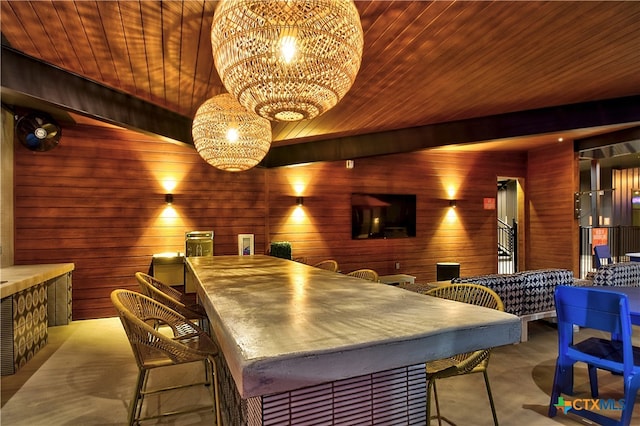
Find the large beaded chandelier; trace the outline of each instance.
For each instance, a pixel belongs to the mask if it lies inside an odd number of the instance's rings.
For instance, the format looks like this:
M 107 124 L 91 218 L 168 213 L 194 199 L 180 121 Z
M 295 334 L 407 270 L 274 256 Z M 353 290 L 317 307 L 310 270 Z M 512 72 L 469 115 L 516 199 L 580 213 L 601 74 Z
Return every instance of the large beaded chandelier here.
M 270 147 L 272 138 L 270 123 L 268 120 L 248 111 L 243 107 L 228 93 L 212 97 L 204 102 L 197 110 L 192 125 L 192 135 L 196 149 L 202 158 L 216 168 L 227 171 L 242 171 L 252 168 L 264 158 Z
M 314 118 L 335 106 L 351 88 L 360 67 L 363 48 L 363 33 L 358 12 L 353 0 L 221 0 L 214 15 L 211 32 L 211 41 L 215 66 L 226 89 L 248 110 L 273 121 L 295 121 Z

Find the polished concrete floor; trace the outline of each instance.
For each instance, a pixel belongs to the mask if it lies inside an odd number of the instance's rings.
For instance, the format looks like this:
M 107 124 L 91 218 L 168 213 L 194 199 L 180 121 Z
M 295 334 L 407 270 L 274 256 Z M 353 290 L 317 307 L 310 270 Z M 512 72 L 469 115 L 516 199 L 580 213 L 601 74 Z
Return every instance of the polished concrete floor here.
M 2 377 L 0 424 L 9 426 L 26 425 L 126 425 L 128 403 L 133 391 L 137 369 L 130 347 L 118 318 L 95 320 L 76 321 L 67 326 L 49 328 L 49 344 L 15 375 Z M 553 420 L 546 416 L 556 353 L 556 331 L 552 324 L 538 321 L 530 325 L 529 342 L 497 348 L 493 351 L 489 373 L 500 424 L 509 426 L 534 425 L 574 425 L 587 424 L 574 417 L 559 413 Z M 493 424 L 481 374 L 440 380 L 438 387 L 443 414 L 459 425 L 489 425 Z M 178 391 L 166 398 L 150 401 L 149 410 L 174 406 L 206 404 L 208 396 L 205 388 L 194 388 L 186 391 Z M 152 376 L 150 384 L 195 379 L 202 374 L 200 365 L 195 364 Z M 622 398 L 622 382 L 620 378 L 600 371 L 601 398 Z M 196 413 L 163 420 L 157 424 L 188 425 L 215 424 L 214 415 L 209 413 Z M 576 369 L 576 395 L 569 398 L 589 398 L 588 385 L 585 369 L 580 367 Z M 635 410 L 632 424 L 640 424 L 640 410 Z M 586 330 L 579 333 L 585 335 L 593 334 Z

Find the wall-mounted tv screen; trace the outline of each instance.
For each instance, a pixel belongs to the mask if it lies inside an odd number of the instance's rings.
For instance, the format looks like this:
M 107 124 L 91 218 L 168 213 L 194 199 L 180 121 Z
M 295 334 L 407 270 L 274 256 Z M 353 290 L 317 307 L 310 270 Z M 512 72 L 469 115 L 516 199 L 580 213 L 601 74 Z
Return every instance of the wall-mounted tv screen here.
M 352 217 L 352 239 L 389 238 L 403 238 L 416 236 L 416 195 L 404 194 L 387 194 L 353 193 L 351 197 Z

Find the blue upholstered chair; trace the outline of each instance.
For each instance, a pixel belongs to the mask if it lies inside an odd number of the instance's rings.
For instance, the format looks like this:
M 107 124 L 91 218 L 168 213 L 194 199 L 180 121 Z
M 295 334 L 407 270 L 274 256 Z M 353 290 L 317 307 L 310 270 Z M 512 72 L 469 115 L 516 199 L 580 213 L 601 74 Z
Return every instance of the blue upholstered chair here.
M 623 294 L 589 287 L 558 286 L 555 292 L 555 299 L 558 327 L 559 349 L 548 415 L 553 418 L 557 413 L 558 408 L 606 426 L 629 426 L 638 389 L 640 385 L 640 348 L 633 347 L 631 339 L 632 329 L 627 296 Z M 619 421 L 604 415 L 598 410 L 591 410 L 585 406 L 583 410 L 563 405 L 559 399 L 562 394 L 573 395 L 573 370 L 575 362 L 583 362 L 588 366 L 592 398 L 598 398 L 597 369 L 608 370 L 623 377 L 624 385 L 624 404 Z M 573 325 L 604 331 L 616 336 L 615 340 L 592 337 L 574 344 Z
M 606 245 L 599 245 L 594 247 L 594 253 L 596 264 L 596 268 L 599 269 L 602 265 L 609 264 L 613 264 L 612 260 L 609 247 Z

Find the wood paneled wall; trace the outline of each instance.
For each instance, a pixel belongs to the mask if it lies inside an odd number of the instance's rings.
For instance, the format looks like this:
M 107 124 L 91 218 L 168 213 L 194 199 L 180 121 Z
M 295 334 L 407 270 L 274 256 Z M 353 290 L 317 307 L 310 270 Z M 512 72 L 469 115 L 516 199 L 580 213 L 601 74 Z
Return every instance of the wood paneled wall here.
M 526 267 L 570 267 L 570 256 L 573 189 L 565 171 L 551 179 L 559 170 L 570 169 L 571 151 L 538 153 L 527 160 L 543 171 L 528 172 L 526 154 L 430 151 L 355 160 L 355 168 L 347 169 L 342 161 L 272 169 L 256 169 L 240 173 L 221 172 L 206 164 L 192 148 L 166 142 L 118 128 L 109 129 L 84 126 L 64 128 L 60 147 L 45 153 L 31 153 L 19 145 L 15 145 L 15 264 L 74 262 L 76 266 L 73 281 L 73 319 L 95 318 L 114 315 L 108 296 L 113 288 L 137 288 L 133 273 L 148 270 L 153 253 L 184 250 L 184 231 L 203 229 L 215 230 L 215 255 L 237 254 L 237 233 L 255 233 L 255 253 L 267 253 L 270 241 L 291 241 L 294 257 L 313 263 L 330 257 L 338 261 L 343 272 L 365 267 L 375 268 L 380 274 L 401 273 L 414 274 L 421 283 L 436 279 L 436 262 L 460 261 L 463 276 L 497 272 L 496 210 L 484 210 L 483 198 L 496 198 L 498 176 L 526 177 L 536 192 L 527 200 L 535 230 L 526 235 L 534 240 Z M 383 240 L 351 240 L 351 192 L 406 193 L 417 195 L 417 237 Z M 163 181 L 175 181 L 173 212 L 165 206 Z M 540 243 L 534 234 L 543 229 L 547 240 Z M 548 179 L 552 180 L 557 194 L 550 198 Z M 295 207 L 295 196 L 304 196 L 304 206 Z M 458 199 L 456 210 L 450 209 L 448 199 Z M 549 235 L 556 250 L 549 250 Z M 550 229 L 547 221 L 560 223 Z M 395 261 L 400 263 L 400 270 L 394 270 Z
M 109 299 L 110 291 L 116 288 L 138 289 L 133 275 L 137 271 L 148 271 L 153 254 L 174 251 L 184 251 L 184 235 L 187 230 L 215 230 L 214 254 L 237 254 L 237 233 L 252 233 L 256 234 L 256 248 L 264 252 L 265 219 L 264 170 L 255 169 L 244 173 L 232 174 L 219 171 L 206 164 L 191 147 L 173 144 L 119 128 L 109 129 L 86 126 L 65 127 L 59 147 L 48 152 L 31 152 L 15 143 L 15 221 L 16 231 L 15 264 L 74 262 L 76 267 L 73 278 L 73 317 L 77 319 L 112 316 L 114 312 Z M 168 208 L 164 201 L 165 183 L 172 185 L 173 205 Z
M 526 238 L 527 254 L 527 269 L 560 268 L 573 270 L 575 276 L 579 276 L 579 248 L 578 223 L 574 215 L 574 194 L 579 186 L 579 173 L 577 153 L 573 152 L 573 144 L 568 141 L 553 146 L 529 152 L 527 186 L 525 198 L 527 206 L 525 210 L 528 214 Z
M 347 169 L 343 161 L 269 170 L 270 235 L 274 239 L 292 242 L 293 256 L 302 258 L 311 264 L 330 257 L 337 260 L 343 273 L 366 267 L 376 269 L 379 274 L 407 273 L 416 276 L 418 281 L 425 282 L 436 280 L 436 262 L 460 262 L 462 275 L 497 272 L 496 210 L 484 210 L 483 198 L 495 198 L 497 193 L 497 176 L 526 176 L 526 155 L 486 153 L 459 153 L 436 151 L 419 152 L 355 160 L 354 169 Z M 351 192 L 392 193 L 417 194 L 417 236 L 413 238 L 378 240 L 351 240 Z M 299 208 L 294 205 L 294 198 L 297 194 L 304 195 L 304 206 Z M 458 199 L 456 210 L 449 207 L 449 199 Z M 400 262 L 400 270 L 394 270 L 395 262 Z

